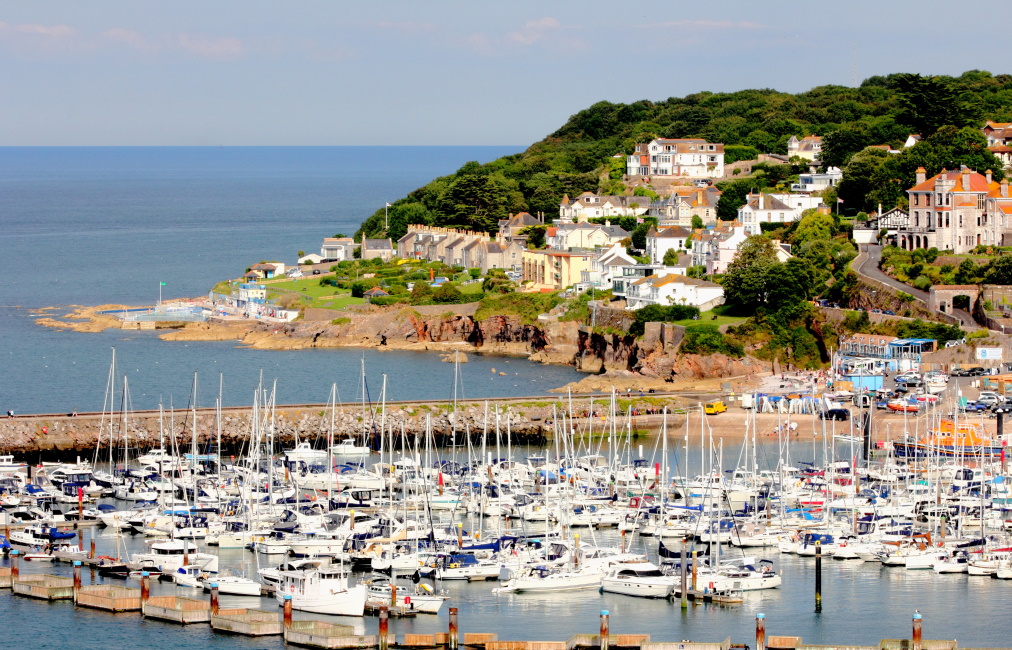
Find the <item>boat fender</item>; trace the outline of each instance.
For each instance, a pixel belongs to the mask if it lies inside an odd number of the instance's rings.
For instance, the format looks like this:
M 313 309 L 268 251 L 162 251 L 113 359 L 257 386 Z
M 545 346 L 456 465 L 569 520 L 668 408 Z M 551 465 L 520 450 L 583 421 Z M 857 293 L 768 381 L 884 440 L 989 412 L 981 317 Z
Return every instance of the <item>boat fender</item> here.
M 708 586 L 710 591 L 712 591 L 715 589 L 715 585 L 714 582 L 710 582 Z
M 433 593 L 433 589 L 429 585 L 422 583 L 424 584 L 420 584 L 420 589 L 430 594 Z
M 457 563 L 451 563 L 449 566 L 449 568 L 459 568 L 459 564 Z

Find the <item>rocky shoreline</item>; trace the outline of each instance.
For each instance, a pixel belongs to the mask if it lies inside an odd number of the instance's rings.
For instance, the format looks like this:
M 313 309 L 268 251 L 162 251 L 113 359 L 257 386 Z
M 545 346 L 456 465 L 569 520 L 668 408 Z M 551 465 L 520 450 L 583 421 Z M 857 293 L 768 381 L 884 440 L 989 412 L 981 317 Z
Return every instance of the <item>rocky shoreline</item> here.
M 560 320 L 560 314 L 542 315 L 536 324 L 525 323 L 513 315 L 495 315 L 476 321 L 476 304 L 405 307 L 363 305 L 343 310 L 308 309 L 303 318 L 288 324 L 214 319 L 203 323 L 157 323 L 161 339 L 168 341 L 236 341 L 241 345 L 264 350 L 293 350 L 313 348 L 362 347 L 378 349 L 448 352 L 459 350 L 473 354 L 522 357 L 541 363 L 573 366 L 589 377 L 555 390 L 587 393 L 608 391 L 613 387 L 620 390 L 719 390 L 723 384 L 732 383 L 732 390 L 746 389 L 756 378 L 772 370 L 768 364 L 749 357 L 739 359 L 718 355 L 685 355 L 678 352 L 682 329 L 669 324 L 649 323 L 643 338 L 603 333 L 577 322 Z M 120 327 L 120 322 L 105 312 L 128 307 L 120 305 L 104 305 L 96 307 L 77 308 L 61 317 L 40 316 L 35 323 L 49 327 L 80 332 L 96 332 Z M 629 316 L 618 309 L 601 315 L 619 321 Z

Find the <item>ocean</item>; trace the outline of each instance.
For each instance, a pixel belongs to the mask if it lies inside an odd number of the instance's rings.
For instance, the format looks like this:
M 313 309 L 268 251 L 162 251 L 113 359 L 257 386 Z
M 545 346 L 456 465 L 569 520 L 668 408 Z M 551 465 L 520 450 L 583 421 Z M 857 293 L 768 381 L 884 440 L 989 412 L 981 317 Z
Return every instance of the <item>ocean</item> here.
M 335 381 L 343 400 L 354 399 L 359 389 L 359 364 L 364 354 L 371 397 L 378 397 L 383 374 L 387 374 L 389 399 L 444 399 L 453 393 L 453 369 L 433 354 L 350 350 L 260 351 L 239 348 L 234 342 L 164 343 L 155 333 L 110 331 L 96 334 L 55 331 L 34 324 L 41 308 L 114 303 L 148 305 L 156 302 L 161 281 L 165 299 L 203 295 L 220 279 L 238 277 L 247 266 L 267 258 L 294 263 L 298 250 L 318 251 L 323 237 L 353 233 L 361 221 L 384 205 L 473 159 L 482 162 L 522 150 L 518 147 L 80 147 L 0 148 L 0 238 L 4 271 L 0 279 L 0 363 L 8 379 L 0 384 L 0 410 L 12 409 L 17 413 L 52 413 L 102 410 L 111 349 L 116 348 L 119 371 L 128 377 L 133 407 L 140 409 L 187 402 L 194 371 L 199 375 L 198 405 L 213 406 L 221 375 L 225 405 L 249 404 L 262 369 L 266 381 L 278 379 L 278 403 L 325 402 Z M 580 377 L 573 369 L 531 363 L 521 359 L 472 358 L 462 370 L 463 397 L 532 396 Z

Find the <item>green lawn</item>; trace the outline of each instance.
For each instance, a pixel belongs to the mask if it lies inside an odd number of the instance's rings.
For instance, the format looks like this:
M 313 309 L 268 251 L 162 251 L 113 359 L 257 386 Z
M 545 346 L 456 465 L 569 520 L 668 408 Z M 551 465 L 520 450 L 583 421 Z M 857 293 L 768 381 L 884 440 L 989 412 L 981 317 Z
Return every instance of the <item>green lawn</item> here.
M 671 322 L 676 324 L 685 326 L 695 324 L 711 324 L 719 326 L 730 325 L 736 325 L 747 319 L 746 317 L 725 315 L 723 306 L 720 306 L 712 310 L 701 312 L 700 316 L 698 320 L 686 319 Z M 716 320 L 712 317 L 716 315 Z

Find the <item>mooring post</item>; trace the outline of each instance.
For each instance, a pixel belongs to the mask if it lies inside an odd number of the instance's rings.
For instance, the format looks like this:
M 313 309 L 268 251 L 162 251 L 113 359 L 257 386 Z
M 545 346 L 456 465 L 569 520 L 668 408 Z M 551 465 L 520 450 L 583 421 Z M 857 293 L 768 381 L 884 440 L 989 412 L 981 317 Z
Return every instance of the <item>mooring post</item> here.
M 448 650 L 458 650 L 458 609 L 454 607 L 449 609 L 449 627 Z
M 88 559 L 94 559 L 96 556 L 96 544 L 94 531 L 93 530 L 90 539 L 90 545 Z
M 922 650 L 922 617 L 920 613 L 915 613 L 913 616 L 912 642 L 911 644 L 912 650 Z
M 73 563 L 73 602 L 76 604 L 78 600 L 79 593 L 82 583 L 81 570 L 82 562 L 76 559 Z
M 389 618 L 389 614 L 388 607 L 381 605 L 379 615 L 379 650 L 388 650 Z
M 292 597 L 289 593 L 284 596 L 283 611 L 283 625 L 284 629 L 290 629 L 292 625 L 292 609 L 293 611 Z
M 692 590 L 695 591 L 697 590 L 697 551 L 692 551 L 692 565 L 691 569 L 692 573 Z
M 18 582 L 20 570 L 19 565 L 19 558 L 20 554 L 18 550 L 11 550 L 11 562 L 12 560 L 11 573 L 12 585 Z
M 220 607 L 219 598 L 219 586 L 217 582 L 210 583 L 210 609 L 212 615 L 218 615 Z
M 816 613 L 820 613 L 822 609 L 822 554 L 821 541 L 815 541 L 815 609 Z
M 757 613 L 756 618 L 756 626 L 755 635 L 756 639 L 755 644 L 755 650 L 765 650 L 766 641 L 765 618 L 765 613 Z
M 397 587 L 395 584 L 391 584 L 391 588 L 390 607 L 394 609 L 397 605 Z
M 680 571 L 681 585 L 680 589 L 681 593 L 680 604 L 682 609 L 687 609 L 688 602 L 687 575 L 687 539 L 683 537 L 680 552 Z
M 610 628 L 609 621 L 609 610 L 602 610 L 600 614 L 600 623 L 599 642 L 600 650 L 609 650 L 609 645 Z
M 620 533 L 621 542 L 620 549 L 620 553 L 625 553 L 626 549 L 626 537 L 627 531 L 623 529 Z

